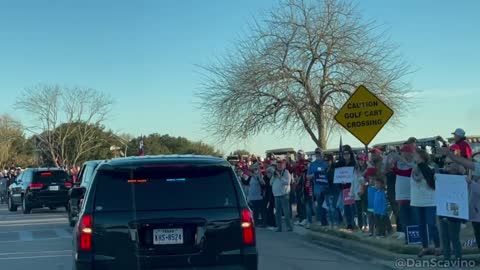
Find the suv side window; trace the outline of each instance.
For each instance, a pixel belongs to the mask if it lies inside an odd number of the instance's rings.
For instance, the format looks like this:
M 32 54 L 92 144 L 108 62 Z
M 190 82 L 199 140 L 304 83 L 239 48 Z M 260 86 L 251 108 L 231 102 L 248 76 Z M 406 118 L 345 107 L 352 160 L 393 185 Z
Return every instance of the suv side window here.
M 27 185 L 31 183 L 32 179 L 33 172 L 32 170 L 28 170 L 23 173 L 22 174 L 22 182 Z
M 83 183 L 84 174 L 86 166 L 87 165 L 83 165 L 79 173 L 78 172 L 77 181 L 80 185 Z

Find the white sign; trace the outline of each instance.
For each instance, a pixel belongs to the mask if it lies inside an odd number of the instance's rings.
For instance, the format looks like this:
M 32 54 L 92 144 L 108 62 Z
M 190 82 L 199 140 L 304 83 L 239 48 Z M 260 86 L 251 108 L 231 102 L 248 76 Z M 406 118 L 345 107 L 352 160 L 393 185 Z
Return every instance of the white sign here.
M 397 201 L 400 200 L 410 200 L 411 196 L 410 195 L 411 190 L 410 189 L 410 177 L 398 176 L 397 174 L 395 185 L 395 198 Z
M 335 168 L 334 177 L 334 183 L 339 184 L 348 183 L 352 183 L 353 180 L 355 176 L 354 173 L 354 167 L 341 167 L 339 168 Z
M 437 211 L 437 215 L 440 216 L 450 217 L 468 220 L 469 218 L 469 196 L 468 185 L 466 181 L 466 176 L 459 175 L 455 175 L 435 174 L 436 181 L 435 188 L 436 186 L 435 198 Z

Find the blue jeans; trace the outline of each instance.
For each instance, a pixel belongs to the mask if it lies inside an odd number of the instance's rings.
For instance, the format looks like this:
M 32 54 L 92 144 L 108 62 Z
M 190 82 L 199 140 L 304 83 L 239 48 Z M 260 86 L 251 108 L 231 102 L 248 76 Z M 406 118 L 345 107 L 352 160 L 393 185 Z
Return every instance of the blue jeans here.
M 321 225 L 324 226 L 328 225 L 327 218 L 326 210 L 323 208 L 323 204 L 328 194 L 328 190 L 325 189 L 320 192 L 321 193 L 316 195 L 317 204 L 316 219 L 317 222 L 321 222 Z
M 436 222 L 436 206 L 430 207 L 413 207 L 412 205 L 412 210 L 415 216 L 418 221 L 419 229 L 420 236 L 422 240 L 422 248 L 429 248 L 429 239 L 432 239 L 436 248 L 440 248 L 440 240 L 439 233 Z
M 276 196 L 275 199 L 275 211 L 276 211 L 275 215 L 277 226 L 278 231 L 282 231 L 282 212 L 285 217 L 285 221 L 287 229 L 288 230 L 293 230 L 292 217 L 290 209 L 289 194 L 282 196 Z
M 340 218 L 337 209 L 337 204 L 340 194 L 340 190 L 336 188 L 333 188 L 329 190 L 327 203 L 328 211 L 328 221 L 330 225 L 338 226 L 340 223 Z
M 304 200 L 306 211 L 306 218 L 308 223 L 311 224 L 312 224 L 313 220 L 314 201 L 312 196 L 309 196 L 305 195 L 305 202 Z
M 453 252 L 456 259 L 462 259 L 462 246 L 460 240 L 460 236 L 461 220 L 452 218 L 445 218 L 439 217 L 440 219 L 439 223 L 440 225 L 441 234 L 444 258 L 447 260 L 450 260 L 452 247 L 453 247 Z
M 344 205 L 344 212 L 346 224 L 348 228 L 353 228 L 354 226 L 354 216 L 356 211 L 355 208 L 355 204 L 351 204 L 353 205 Z

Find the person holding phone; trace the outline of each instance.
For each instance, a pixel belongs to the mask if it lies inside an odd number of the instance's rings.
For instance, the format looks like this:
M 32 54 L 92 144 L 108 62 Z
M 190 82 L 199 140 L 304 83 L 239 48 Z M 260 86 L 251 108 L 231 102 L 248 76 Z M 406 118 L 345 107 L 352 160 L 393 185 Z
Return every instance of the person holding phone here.
M 272 178 L 271 182 L 273 194 L 275 198 L 275 213 L 277 228 L 277 232 L 282 232 L 282 212 L 285 217 L 285 221 L 287 229 L 287 231 L 293 231 L 292 216 L 289 199 L 291 179 L 291 175 L 286 169 L 286 164 L 285 160 L 278 160 L 277 163 L 277 167 Z

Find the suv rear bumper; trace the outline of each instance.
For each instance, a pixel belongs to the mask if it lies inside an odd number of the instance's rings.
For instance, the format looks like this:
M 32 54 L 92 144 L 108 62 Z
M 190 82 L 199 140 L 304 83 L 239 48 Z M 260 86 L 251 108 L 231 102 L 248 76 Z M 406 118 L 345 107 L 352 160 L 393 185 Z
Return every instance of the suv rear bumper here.
M 147 268 L 143 267 L 137 268 L 134 265 L 133 268 L 129 267 L 128 269 L 135 270 L 145 269 L 152 270 L 165 270 L 167 269 L 172 270 L 176 269 L 183 270 L 191 270 L 200 269 L 208 270 L 206 269 L 225 270 L 258 270 L 258 253 L 251 253 L 253 254 L 243 255 L 243 262 L 240 264 L 216 265 L 186 266 L 184 265 L 176 267 L 174 266 L 167 266 L 160 268 Z M 115 269 L 119 269 L 113 260 L 112 263 L 111 265 L 103 261 L 102 265 L 96 265 L 101 268 L 95 267 L 90 261 L 74 260 L 74 270 L 83 270 L 102 269 L 106 270 Z
M 28 194 L 27 199 L 28 204 L 31 208 L 47 206 L 57 207 L 58 206 L 67 206 L 69 198 L 67 194 L 61 194 L 53 196 L 38 196 L 35 194 Z

